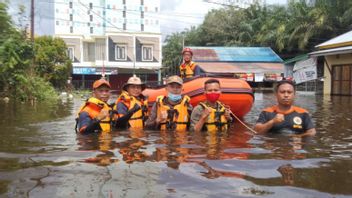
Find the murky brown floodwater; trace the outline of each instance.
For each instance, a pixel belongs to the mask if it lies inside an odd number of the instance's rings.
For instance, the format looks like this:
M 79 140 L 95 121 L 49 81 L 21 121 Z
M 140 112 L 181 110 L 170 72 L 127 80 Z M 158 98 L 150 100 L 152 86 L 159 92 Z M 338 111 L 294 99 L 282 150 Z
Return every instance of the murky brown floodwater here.
M 300 94 L 296 104 L 308 109 L 312 113 L 319 135 L 310 139 L 294 139 L 283 136 L 254 136 L 238 124 L 231 132 L 224 134 L 188 133 L 169 133 L 153 131 L 126 131 L 96 136 L 76 136 L 74 129 L 74 114 L 82 102 L 78 99 L 71 101 L 64 101 L 58 105 L 39 105 L 32 107 L 21 104 L 0 104 L 0 126 L 1 130 L 0 149 L 0 197 L 222 197 L 251 197 L 255 196 L 266 197 L 337 197 L 352 196 L 352 112 L 352 97 L 305 96 Z M 276 103 L 272 94 L 257 93 L 253 110 L 245 117 L 248 123 L 253 124 L 262 108 Z

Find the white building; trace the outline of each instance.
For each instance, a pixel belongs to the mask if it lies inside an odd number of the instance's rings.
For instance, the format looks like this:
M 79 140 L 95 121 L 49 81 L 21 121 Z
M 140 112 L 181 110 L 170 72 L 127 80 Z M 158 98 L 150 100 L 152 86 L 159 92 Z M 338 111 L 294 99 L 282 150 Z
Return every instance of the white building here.
M 120 89 L 128 77 L 135 73 L 141 77 L 146 81 L 153 81 L 160 80 L 161 58 L 161 41 L 160 24 L 156 16 L 160 11 L 160 0 L 55 0 L 55 36 L 63 38 L 68 47 L 68 52 L 73 64 L 73 81 L 76 87 L 82 87 L 89 88 L 93 81 L 98 78 L 103 74 L 108 75 L 114 89 Z
M 121 31 L 134 32 L 145 32 L 160 33 L 160 23 L 156 16 L 160 11 L 160 0 L 54 0 L 55 10 L 54 19 L 55 17 L 55 34 L 69 34 L 92 35 L 103 35 L 107 32 L 117 32 Z
M 222 0 L 220 1 L 216 0 L 209 0 L 209 2 L 217 3 L 225 5 L 229 5 L 234 6 L 240 8 L 247 8 L 254 4 L 265 5 L 265 1 L 267 0 Z

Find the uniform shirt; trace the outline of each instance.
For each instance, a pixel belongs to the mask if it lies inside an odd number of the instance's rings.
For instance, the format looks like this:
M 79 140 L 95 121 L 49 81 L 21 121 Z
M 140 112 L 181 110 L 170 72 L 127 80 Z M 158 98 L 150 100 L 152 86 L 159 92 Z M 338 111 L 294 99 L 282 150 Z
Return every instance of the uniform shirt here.
M 314 128 L 314 125 L 309 115 L 307 110 L 294 106 L 291 107 L 291 109 L 285 112 L 280 112 L 278 108 L 278 106 L 273 106 L 263 110 L 260 114 L 257 123 L 259 123 L 263 124 L 271 120 L 279 113 L 283 114 L 285 120 L 282 122 L 274 125 L 269 131 L 275 133 L 280 133 L 299 134 L 303 133 L 310 129 Z

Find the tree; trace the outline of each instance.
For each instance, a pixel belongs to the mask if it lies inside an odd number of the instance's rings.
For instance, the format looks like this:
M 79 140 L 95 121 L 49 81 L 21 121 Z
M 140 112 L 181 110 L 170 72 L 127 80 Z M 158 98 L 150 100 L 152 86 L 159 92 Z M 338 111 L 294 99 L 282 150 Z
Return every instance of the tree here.
M 65 42 L 60 38 L 55 38 L 48 36 L 43 36 L 35 38 L 34 50 L 35 56 L 35 72 L 41 77 L 45 80 L 50 82 L 54 87 L 59 88 L 63 88 L 66 84 L 68 78 L 71 74 L 72 68 L 72 64 L 66 52 L 67 48 Z

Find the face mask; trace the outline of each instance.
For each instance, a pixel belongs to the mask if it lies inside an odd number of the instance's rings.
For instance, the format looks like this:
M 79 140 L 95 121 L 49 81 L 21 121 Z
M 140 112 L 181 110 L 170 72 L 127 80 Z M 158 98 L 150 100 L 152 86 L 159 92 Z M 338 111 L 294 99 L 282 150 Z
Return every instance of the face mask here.
M 206 97 L 208 101 L 213 103 L 216 102 L 219 98 L 220 97 L 220 93 L 208 93 L 207 92 Z
M 168 97 L 172 102 L 176 102 L 180 100 L 181 100 L 182 96 L 177 94 L 168 93 Z

